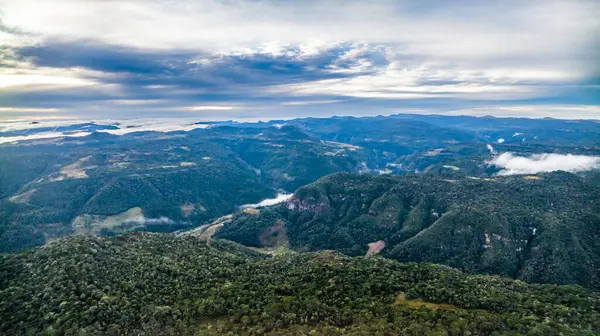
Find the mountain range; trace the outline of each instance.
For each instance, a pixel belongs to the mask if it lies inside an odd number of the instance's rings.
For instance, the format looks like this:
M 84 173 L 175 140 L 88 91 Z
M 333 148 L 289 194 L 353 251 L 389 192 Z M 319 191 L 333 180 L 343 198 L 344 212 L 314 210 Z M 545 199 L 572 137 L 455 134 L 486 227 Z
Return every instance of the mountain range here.
M 500 153 L 528 156 L 537 154 L 582 155 L 593 158 L 600 154 L 600 127 L 597 121 L 578 121 L 397 115 L 386 117 L 356 118 L 352 117 L 312 118 L 253 123 L 219 122 L 184 124 L 181 131 L 157 132 L 134 123 L 84 123 L 50 127 L 40 123 L 0 133 L 0 215 L 0 252 L 10 252 L 44 244 L 57 238 L 76 233 L 116 234 L 133 230 L 144 230 L 168 232 L 193 228 L 238 210 L 243 204 L 256 204 L 279 193 L 290 193 L 329 174 L 340 172 L 377 174 L 435 174 L 452 180 L 454 176 L 488 178 L 503 169 L 489 163 Z M 45 136 L 50 132 L 58 134 L 51 138 Z M 82 133 L 88 136 L 71 136 Z

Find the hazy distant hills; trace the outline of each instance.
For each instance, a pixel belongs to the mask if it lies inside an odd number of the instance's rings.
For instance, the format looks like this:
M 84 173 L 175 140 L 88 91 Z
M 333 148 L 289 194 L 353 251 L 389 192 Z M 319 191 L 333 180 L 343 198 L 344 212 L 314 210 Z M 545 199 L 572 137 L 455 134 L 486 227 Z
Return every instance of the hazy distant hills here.
M 11 255 L 0 255 L 0 333 L 8 335 L 82 335 L 311 335 L 460 335 L 593 335 L 600 332 L 600 295 L 577 286 L 533 285 L 498 277 L 468 275 L 448 267 L 430 264 L 402 263 L 378 257 L 351 258 L 332 251 L 299 254 L 291 253 L 270 257 L 231 242 L 160 234 L 138 233 L 114 237 L 73 236 L 56 241 L 42 248 Z
M 334 249 L 350 255 L 365 255 L 371 243 L 383 242 L 386 246 L 380 251 L 383 255 L 402 261 L 424 261 L 444 264 L 475 273 L 499 274 L 532 282 L 555 283 L 578 283 L 589 287 L 600 288 L 600 186 L 596 180 L 562 172 L 537 175 L 483 178 L 467 177 L 448 178 L 430 174 L 424 175 L 385 176 L 343 174 L 331 175 L 298 190 L 290 201 L 273 207 L 261 209 L 259 213 L 244 213 L 236 215 L 233 220 L 218 231 L 215 236 L 236 241 L 251 246 L 270 246 L 285 245 L 298 250 Z
M 211 218 L 234 212 L 240 205 L 259 202 L 263 199 L 273 197 L 280 188 L 291 191 L 324 175 L 342 171 L 359 171 L 369 155 L 365 150 L 335 143 L 327 143 L 310 137 L 294 128 L 241 129 L 224 127 L 213 130 L 201 130 L 197 132 L 147 133 L 120 136 L 101 134 L 76 139 L 70 138 L 63 141 L 47 140 L 15 146 L 0 147 L 0 191 L 4 199 L 0 202 L 0 231 L 1 251 L 11 251 L 43 243 L 48 240 L 75 232 L 115 232 L 147 228 L 162 231 L 169 231 L 198 225 Z
M 364 118 L 338 117 L 319 119 L 311 118 L 261 123 L 218 122 L 182 125 L 186 131 L 158 123 L 136 125 L 134 121 L 110 124 L 83 123 L 49 127 L 42 123 L 0 133 L 0 160 L 0 252 L 14 251 L 38 245 L 72 233 L 95 233 L 112 234 L 134 230 L 171 231 L 192 228 L 237 210 L 240 205 L 259 202 L 282 191 L 291 192 L 326 175 L 339 172 L 374 174 L 426 173 L 449 179 L 465 177 L 490 177 L 500 169 L 487 163 L 498 153 L 509 152 L 521 155 L 544 153 L 599 155 L 600 123 L 593 121 L 574 121 L 397 115 L 396 116 Z M 157 133 L 154 128 L 170 131 Z M 70 137 L 79 133 L 90 135 Z

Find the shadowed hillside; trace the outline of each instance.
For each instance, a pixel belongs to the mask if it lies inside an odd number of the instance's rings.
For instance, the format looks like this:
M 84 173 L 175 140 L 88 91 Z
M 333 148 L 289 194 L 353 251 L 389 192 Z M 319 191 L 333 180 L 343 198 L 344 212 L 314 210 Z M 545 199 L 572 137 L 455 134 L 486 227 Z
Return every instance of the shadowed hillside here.
M 481 178 L 457 177 L 453 179 L 430 175 L 384 176 L 341 174 L 329 176 L 298 190 L 293 198 L 285 204 L 262 209 L 259 214 L 239 214 L 216 233 L 215 237 L 230 239 L 251 246 L 262 246 L 259 236 L 281 221 L 292 248 L 303 250 L 335 249 L 350 255 L 362 255 L 367 252 L 368 244 L 382 240 L 386 245 L 380 253 L 400 261 L 425 261 L 445 264 L 475 273 L 499 274 L 533 282 L 569 284 L 576 283 L 596 288 L 600 287 L 600 191 L 592 176 L 587 178 L 561 172 L 548 174 L 525 176 Z

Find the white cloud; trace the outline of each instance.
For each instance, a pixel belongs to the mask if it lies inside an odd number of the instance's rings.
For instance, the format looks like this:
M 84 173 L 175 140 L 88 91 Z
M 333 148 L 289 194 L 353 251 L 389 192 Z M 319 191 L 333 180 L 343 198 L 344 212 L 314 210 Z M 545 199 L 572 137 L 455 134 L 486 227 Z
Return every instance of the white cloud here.
M 37 133 L 29 135 L 18 136 L 0 137 L 0 144 L 7 143 L 12 143 L 30 140 L 36 140 L 57 138 L 64 137 L 81 137 L 86 136 L 90 134 L 89 132 L 82 132 L 70 133 L 66 134 L 61 132 L 40 132 L 42 133 Z
M 0 44 L 16 47 L 79 41 L 155 51 L 176 50 L 199 55 L 192 63 L 202 67 L 230 56 L 268 55 L 298 60 L 323 55 L 339 46 L 349 46 L 348 50 L 336 51 L 335 59 L 327 68 L 304 69 L 349 77 L 314 81 L 271 87 L 260 87 L 260 94 L 285 94 L 299 96 L 337 96 L 380 99 L 454 98 L 473 101 L 525 99 L 549 96 L 549 92 L 560 89 L 560 84 L 575 84 L 597 72 L 597 33 L 600 29 L 600 6 L 596 0 L 500 1 L 423 2 L 415 0 L 404 1 L 316 0 L 295 1 L 197 0 L 123 0 L 117 1 L 95 0 L 0 0 L 0 20 L 5 24 L 27 34 L 23 35 L 0 32 Z M 15 91 L 85 87 L 89 90 L 107 89 L 100 86 L 107 74 L 74 68 L 35 67 L 27 60 L 0 60 L 0 64 L 13 64 L 0 68 L 0 88 Z M 110 88 L 110 99 L 123 99 L 122 104 L 133 101 L 117 85 Z M 142 86 L 157 91 L 170 88 L 171 98 L 177 88 L 158 82 Z M 74 108 L 81 111 L 91 105 L 86 102 Z M 380 55 L 382 63 L 372 59 L 373 53 Z M 256 92 L 248 89 L 242 93 L 248 96 Z M 102 113 L 111 107 L 102 106 L 97 113 Z M 545 116 L 540 109 L 533 114 Z
M 550 83 L 559 81 L 576 79 L 572 73 L 553 71 L 548 71 L 545 76 L 538 75 L 547 71 L 535 64 L 529 69 L 512 69 L 498 70 L 475 64 L 457 68 L 452 63 L 444 62 L 402 62 L 401 55 L 385 54 L 390 64 L 382 68 L 376 68 L 367 60 L 359 56 L 355 60 L 356 66 L 345 69 L 329 69 L 334 73 L 340 72 L 359 73 L 369 70 L 378 70 L 374 72 L 353 77 L 319 80 L 301 83 L 286 84 L 270 89 L 275 93 L 287 93 L 301 96 L 322 95 L 337 95 L 364 98 L 405 99 L 450 97 L 483 100 L 493 99 L 498 100 L 532 98 L 548 91 Z M 502 76 L 497 75 L 497 71 L 503 72 Z M 349 54 L 354 51 L 350 50 L 344 57 Z
M 167 217 L 163 216 L 162 216 L 158 218 L 147 218 L 143 215 L 139 215 L 139 216 L 134 217 L 127 220 L 123 223 L 127 223 L 144 224 L 144 225 L 151 224 L 158 224 L 171 225 L 176 223 L 175 221 Z
M 304 43 L 310 41 L 356 41 L 402 43 L 408 53 L 474 58 L 542 52 L 562 55 L 575 52 L 592 37 L 597 24 L 598 6 L 594 1 L 515 1 L 491 2 L 469 1 L 451 5 L 438 4 L 434 6 L 420 5 L 416 2 L 339 0 L 303 1 L 222 1 L 212 0 L 152 1 L 130 0 L 113 1 L 33 0 L 0 0 L 4 23 L 35 35 L 41 38 L 98 40 L 102 42 L 148 48 L 204 48 L 208 46 L 223 50 L 246 47 L 253 47 L 270 42 L 270 50 L 279 50 L 280 45 Z
M 505 175 L 535 174 L 545 172 L 561 171 L 574 172 L 580 172 L 600 168 L 600 157 L 594 156 L 575 155 L 569 154 L 536 154 L 529 157 L 516 156 L 512 153 L 509 152 L 499 155 L 487 163 L 503 169 L 498 172 L 498 175 L 507 176 Z
M 63 88 L 85 86 L 96 84 L 96 83 L 88 79 L 80 78 L 69 73 L 57 75 L 48 73 L 44 74 L 32 73 L 23 74 L 25 73 L 8 74 L 0 72 L 0 89 L 25 87 L 38 89 L 62 87 Z
M 153 131 L 160 132 L 187 131 L 209 127 L 205 124 L 194 124 L 198 120 L 193 119 L 179 118 L 147 118 L 143 119 L 110 120 L 100 120 L 96 123 L 103 125 L 109 125 L 118 124 L 119 129 L 110 130 L 112 129 L 99 130 L 99 131 L 116 135 L 122 135 L 135 132 Z
M 39 117 L 22 117 L 18 119 L 10 120 L 4 120 L 0 121 L 0 133 L 7 132 L 29 130 L 40 128 L 67 126 L 82 123 L 89 122 L 89 120 L 85 121 L 80 119 L 70 119 L 66 118 L 56 119 L 53 118 L 47 119 L 44 117 Z M 43 122 L 32 123 L 32 119 L 43 119 Z
M 21 90 L 38 90 L 60 88 L 67 88 L 89 86 L 98 84 L 98 79 L 105 78 L 113 75 L 79 67 L 62 68 L 46 67 L 38 67 L 34 65 L 28 60 L 12 60 L 4 61 L 4 66 L 0 67 L 0 89 Z M 0 52 L 0 62 L 2 55 Z
M 277 198 L 270 199 L 266 199 L 256 204 L 250 204 L 242 205 L 241 208 L 255 208 L 269 206 L 275 205 L 286 201 L 290 199 L 293 195 L 294 194 L 279 194 L 275 197 Z
M 215 106 L 209 105 L 203 105 L 199 106 L 188 106 L 183 108 L 184 110 L 189 111 L 213 111 L 232 110 L 236 108 L 237 107 L 229 106 L 221 106 L 213 105 Z
M 305 101 L 290 101 L 281 103 L 281 105 L 292 106 L 317 105 L 320 104 L 332 104 L 336 103 L 343 102 L 343 100 L 307 100 Z
M 106 129 L 97 131 L 117 135 L 122 135 L 137 132 L 151 131 L 162 132 L 187 131 L 209 127 L 205 124 L 195 124 L 198 119 L 178 118 L 142 118 L 138 119 L 110 120 L 95 120 L 96 125 L 118 125 L 119 129 Z M 0 122 L 0 132 L 19 131 L 29 131 L 33 134 L 3 137 L 0 136 L 0 144 L 17 142 L 31 140 L 48 139 L 66 137 L 82 137 L 91 134 L 83 129 L 78 132 L 64 132 L 54 131 L 34 132 L 39 128 L 57 128 L 61 126 L 67 126 L 90 122 L 89 120 L 73 119 L 68 120 L 58 120 L 46 121 L 34 124 L 27 120 L 21 120 L 10 122 Z
M 13 107 L 0 107 L 0 113 L 3 112 L 24 112 L 45 113 L 53 113 L 62 111 L 62 109 L 54 108 L 33 108 Z

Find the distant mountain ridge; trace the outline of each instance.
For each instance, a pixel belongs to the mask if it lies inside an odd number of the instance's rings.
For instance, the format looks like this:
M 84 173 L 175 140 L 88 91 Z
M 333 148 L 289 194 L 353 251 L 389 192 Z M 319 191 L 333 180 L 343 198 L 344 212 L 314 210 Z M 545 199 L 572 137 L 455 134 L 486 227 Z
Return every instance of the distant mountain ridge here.
M 0 145 L 0 252 L 12 252 L 40 245 L 66 235 L 77 233 L 116 234 L 133 230 L 145 230 L 167 232 L 193 228 L 235 211 L 243 204 L 255 204 L 280 192 L 291 192 L 324 176 L 339 172 L 374 174 L 391 174 L 424 173 L 452 180 L 466 176 L 489 178 L 499 169 L 486 163 L 493 157 L 492 152 L 508 152 L 524 156 L 542 153 L 571 154 L 600 156 L 600 123 L 592 121 L 538 120 L 518 118 L 484 118 L 411 115 L 360 117 L 311 118 L 253 123 L 221 122 L 202 123 L 202 128 L 194 129 L 194 121 L 179 122 L 180 130 L 165 132 L 152 131 L 152 127 L 171 130 L 173 125 L 131 121 L 121 124 L 84 123 L 50 127 L 50 123 L 26 124 L 23 131 L 6 126 L 0 137 L 35 136 L 45 133 L 92 133 L 86 136 L 9 141 Z

